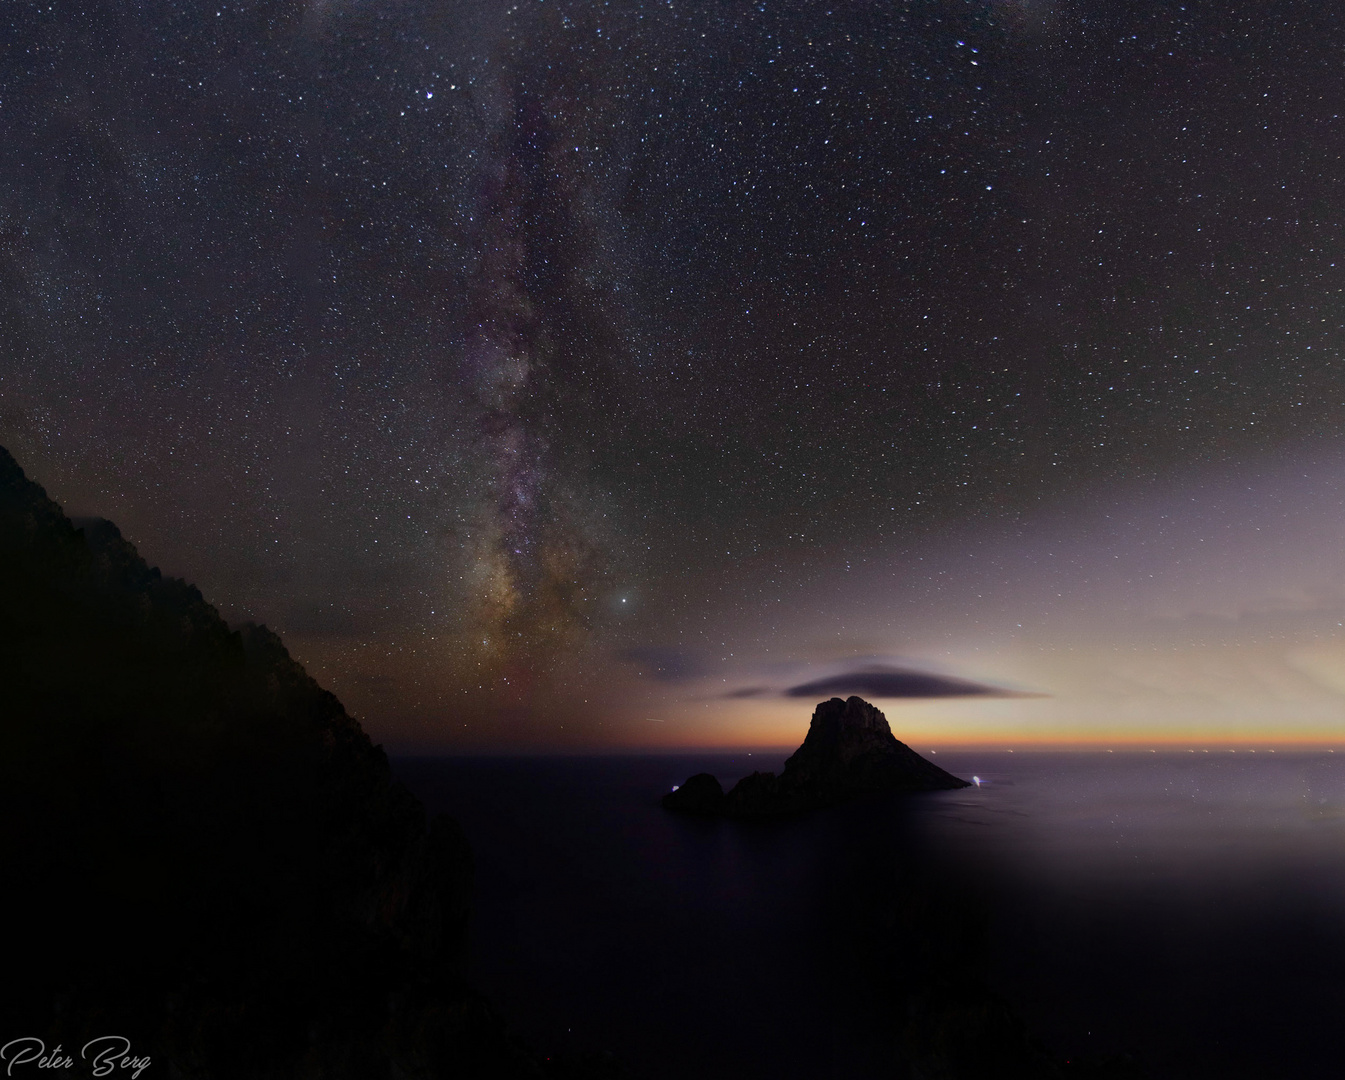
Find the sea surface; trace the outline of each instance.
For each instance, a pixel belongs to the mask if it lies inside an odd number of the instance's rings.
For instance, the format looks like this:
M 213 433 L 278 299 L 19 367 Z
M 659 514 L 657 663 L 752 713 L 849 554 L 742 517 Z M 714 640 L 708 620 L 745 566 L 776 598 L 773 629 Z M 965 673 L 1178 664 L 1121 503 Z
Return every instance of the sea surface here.
M 1336 1078 L 1345 1063 L 1345 752 L 939 753 L 932 760 L 980 786 L 905 798 L 867 800 L 788 822 L 765 824 L 687 819 L 661 810 L 659 796 L 694 772 L 713 771 L 727 787 L 752 769 L 780 769 L 787 750 L 744 753 L 606 757 L 399 759 L 393 768 L 433 812 L 449 812 L 463 824 L 477 858 L 471 977 L 524 1036 L 545 1053 L 611 1051 L 634 1077 L 855 1080 L 892 1074 L 890 1002 L 873 992 L 863 953 L 878 880 L 896 882 L 933 861 L 987 906 L 984 978 L 1059 1058 L 1112 1052 L 1135 1055 L 1159 1078 Z

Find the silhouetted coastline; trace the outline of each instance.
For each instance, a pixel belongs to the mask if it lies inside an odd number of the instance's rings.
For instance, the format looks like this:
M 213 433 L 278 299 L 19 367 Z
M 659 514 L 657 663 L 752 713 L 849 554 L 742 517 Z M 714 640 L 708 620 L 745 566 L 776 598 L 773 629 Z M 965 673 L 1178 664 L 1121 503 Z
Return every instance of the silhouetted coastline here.
M 204 1077 L 524 1077 L 544 1075 L 545 1063 L 514 1038 L 498 1014 L 463 980 L 473 861 L 462 831 L 446 816 L 427 821 L 421 804 L 391 776 L 387 760 L 332 694 L 320 688 L 264 626 L 228 627 L 195 587 L 149 567 L 109 521 L 76 528 L 6 452 L 0 449 L 0 660 L 5 699 L 0 748 L 0 856 L 6 869 L 7 961 L 0 1002 L 7 1038 L 37 1038 L 67 1049 L 115 1032 L 155 1064 L 149 1075 Z

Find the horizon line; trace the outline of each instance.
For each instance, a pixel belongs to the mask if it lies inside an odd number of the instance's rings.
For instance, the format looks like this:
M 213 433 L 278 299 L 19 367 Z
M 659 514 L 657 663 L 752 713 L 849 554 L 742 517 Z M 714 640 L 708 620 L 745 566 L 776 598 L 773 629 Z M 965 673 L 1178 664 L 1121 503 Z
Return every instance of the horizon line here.
M 922 755 L 932 753 L 1011 752 L 1181 753 L 1334 752 L 1345 749 L 1345 738 L 1335 740 L 1256 739 L 1186 740 L 993 740 L 942 742 L 933 746 L 904 742 L 909 748 Z M 799 744 L 740 744 L 658 745 L 520 745 L 516 746 L 454 745 L 381 745 L 389 758 L 436 757 L 480 757 L 487 758 L 532 757 L 670 756 L 686 754 L 744 755 L 794 753 Z

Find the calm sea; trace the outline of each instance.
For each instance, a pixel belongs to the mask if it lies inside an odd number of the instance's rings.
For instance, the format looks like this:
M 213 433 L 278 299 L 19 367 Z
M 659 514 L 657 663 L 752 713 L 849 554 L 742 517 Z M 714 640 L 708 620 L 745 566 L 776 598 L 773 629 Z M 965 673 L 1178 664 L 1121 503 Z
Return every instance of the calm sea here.
M 935 860 L 984 900 L 991 915 L 984 959 L 986 980 L 1060 1057 L 1109 1051 L 1136 1054 L 1158 1078 L 1335 1078 L 1345 1062 L 1345 753 L 942 753 L 933 760 L 980 785 L 962 791 L 871 801 L 773 825 L 691 820 L 664 813 L 657 797 L 696 771 L 713 771 L 726 784 L 756 768 L 779 770 L 785 752 L 744 754 L 574 758 L 401 759 L 394 769 L 434 812 L 449 812 L 464 825 L 477 858 L 472 977 L 529 1040 L 545 1051 L 610 1049 L 638 1078 L 755 1077 L 861 1080 L 892 1073 L 883 1003 L 863 973 L 863 919 L 871 917 L 874 873 L 895 880 L 917 863 Z

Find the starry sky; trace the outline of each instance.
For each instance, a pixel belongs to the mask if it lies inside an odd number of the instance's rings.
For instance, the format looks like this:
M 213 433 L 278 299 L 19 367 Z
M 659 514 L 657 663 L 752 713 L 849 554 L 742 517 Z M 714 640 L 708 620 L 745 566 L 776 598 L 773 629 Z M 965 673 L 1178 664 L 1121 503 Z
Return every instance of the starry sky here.
M 152 563 L 195 582 L 228 619 L 265 621 L 389 748 L 492 749 L 797 744 L 816 699 L 861 692 L 915 744 L 1276 744 L 1337 740 L 1345 717 L 1345 71 L 1345 18 L 1323 3 L 1115 0 L 921 0 L 896 4 L 649 0 L 266 0 L 95 5 L 7 4 L 0 64 L 0 441 L 71 515 L 111 517 Z

